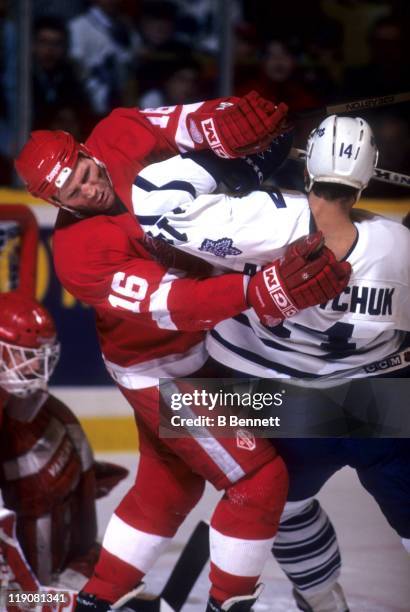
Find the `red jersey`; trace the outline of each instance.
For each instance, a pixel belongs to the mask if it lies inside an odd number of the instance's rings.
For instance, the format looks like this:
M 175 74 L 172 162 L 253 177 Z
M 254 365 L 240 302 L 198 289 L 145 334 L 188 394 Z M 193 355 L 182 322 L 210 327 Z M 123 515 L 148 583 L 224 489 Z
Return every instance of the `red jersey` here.
M 78 299 L 94 307 L 97 315 L 97 329 L 104 358 L 109 372 L 117 382 L 128 388 L 143 388 L 157 384 L 158 378 L 189 375 L 201 367 L 207 358 L 203 342 L 204 330 L 212 328 L 216 322 L 238 313 L 246 308 L 242 276 L 232 275 L 228 277 L 200 281 L 193 279 L 180 279 L 182 272 L 172 272 L 156 261 L 144 246 L 143 234 L 134 215 L 132 203 L 132 186 L 137 175 L 147 164 L 163 160 L 179 152 L 210 146 L 206 141 L 194 141 L 187 127 L 187 116 L 198 110 L 202 112 L 211 111 L 222 102 L 233 102 L 237 98 L 224 98 L 193 104 L 153 109 L 117 108 L 96 126 L 85 143 L 91 154 L 105 164 L 116 194 L 132 215 L 96 216 L 78 221 L 64 211 L 60 210 L 54 236 L 54 261 L 57 274 L 64 287 Z
M 111 112 L 107 117 L 100 121 L 91 133 L 85 144 L 93 156 L 104 163 L 112 180 L 115 191 L 123 203 L 132 211 L 131 196 L 131 187 L 139 171 L 146 166 L 151 163 L 160 161 L 178 153 L 201 148 L 209 148 L 209 144 L 198 137 L 195 142 L 187 128 L 186 121 L 189 114 L 199 110 L 203 112 L 214 110 L 220 103 L 233 102 L 238 98 L 221 98 L 199 103 L 140 110 L 136 108 L 118 108 Z
M 128 212 L 111 216 L 101 215 L 79 219 L 61 210 L 53 241 L 55 270 L 60 280 L 66 289 L 78 299 L 94 307 L 97 317 L 97 328 L 103 354 L 108 370 L 116 381 L 128 388 L 143 388 L 157 384 L 159 377 L 172 377 L 192 374 L 203 365 L 206 355 L 203 343 L 203 330 L 210 329 L 219 321 L 233 316 L 247 309 L 243 274 L 232 274 L 200 280 L 191 277 L 185 272 L 164 266 L 148 251 L 143 232 Z

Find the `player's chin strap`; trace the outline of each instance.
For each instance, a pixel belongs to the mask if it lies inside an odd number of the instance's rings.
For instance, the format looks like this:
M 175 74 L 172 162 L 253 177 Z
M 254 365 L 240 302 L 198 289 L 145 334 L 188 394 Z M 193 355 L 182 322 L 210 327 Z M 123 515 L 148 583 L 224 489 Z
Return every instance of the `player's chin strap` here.
M 68 212 L 76 218 L 81 219 L 83 219 L 87 216 L 81 213 L 61 204 L 57 204 L 59 208 Z

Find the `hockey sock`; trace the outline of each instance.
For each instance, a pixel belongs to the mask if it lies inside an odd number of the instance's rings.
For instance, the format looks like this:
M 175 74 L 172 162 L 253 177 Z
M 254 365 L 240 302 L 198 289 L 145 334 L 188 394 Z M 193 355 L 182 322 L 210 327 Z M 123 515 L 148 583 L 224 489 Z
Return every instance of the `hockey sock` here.
M 227 489 L 223 497 L 218 504 L 211 520 L 210 539 L 211 563 L 210 579 L 212 584 L 210 593 L 213 599 L 220 603 L 234 596 L 252 594 L 269 554 L 287 492 L 287 476 L 286 469 L 281 458 L 277 457 L 254 473 L 245 477 Z
M 179 461 L 173 460 L 171 471 L 168 462 L 159 460 L 156 456 L 142 454 L 135 484 L 128 492 L 119 505 L 115 513 L 111 518 L 104 536 L 100 557 L 94 571 L 94 575 L 85 586 L 84 590 L 112 603 L 136 587 L 143 577 L 161 555 L 185 517 L 201 496 L 204 485 L 203 479 L 191 473 L 187 467 Z
M 99 598 L 112 603 L 137 586 L 143 577 L 160 555 L 171 539 L 141 531 L 129 525 L 114 514 L 109 523 L 105 534 L 99 559 L 94 571 L 94 575 L 86 584 L 82 591 L 94 594 Z
M 300 502 L 288 502 L 283 513 L 272 551 L 275 558 L 296 589 L 304 593 L 309 593 L 313 594 L 329 588 L 336 583 L 340 573 L 341 561 L 339 548 L 334 528 L 327 515 L 317 500 L 308 499 Z

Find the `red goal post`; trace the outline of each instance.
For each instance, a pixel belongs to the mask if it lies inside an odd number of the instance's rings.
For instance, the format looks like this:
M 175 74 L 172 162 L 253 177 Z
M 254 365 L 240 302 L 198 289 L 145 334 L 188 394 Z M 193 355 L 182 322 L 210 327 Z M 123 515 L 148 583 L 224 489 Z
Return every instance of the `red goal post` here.
M 35 215 L 28 206 L 20 204 L 0 204 L 0 292 L 18 289 L 32 296 L 35 295 L 37 272 L 37 257 L 39 234 L 38 224 Z

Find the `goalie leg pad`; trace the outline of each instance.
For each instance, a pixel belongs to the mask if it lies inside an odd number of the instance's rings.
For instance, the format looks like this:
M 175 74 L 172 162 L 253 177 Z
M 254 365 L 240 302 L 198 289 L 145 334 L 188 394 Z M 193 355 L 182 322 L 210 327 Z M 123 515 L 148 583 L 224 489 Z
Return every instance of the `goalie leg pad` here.
M 2 583 L 3 587 L 7 581 L 14 587 L 26 591 L 37 591 L 39 584 L 27 561 L 16 537 L 16 528 L 15 530 L 16 517 L 15 513 L 4 508 L 0 510 L 0 568 Z

